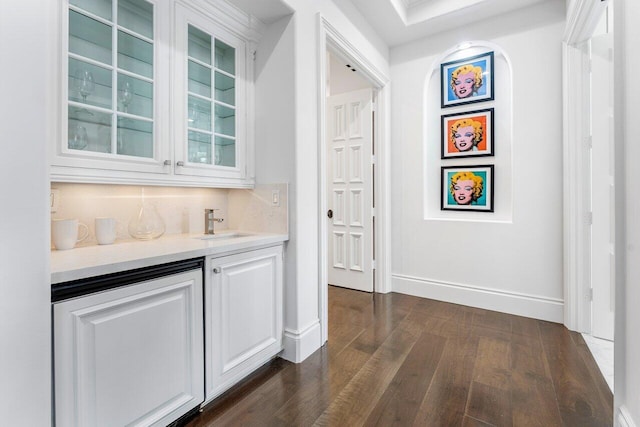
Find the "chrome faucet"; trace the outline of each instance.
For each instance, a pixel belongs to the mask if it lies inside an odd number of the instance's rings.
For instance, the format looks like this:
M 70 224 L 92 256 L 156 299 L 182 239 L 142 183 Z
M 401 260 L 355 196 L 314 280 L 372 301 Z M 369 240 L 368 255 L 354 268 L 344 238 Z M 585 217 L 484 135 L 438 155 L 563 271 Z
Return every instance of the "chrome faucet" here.
M 204 234 L 208 234 L 211 235 L 215 234 L 214 229 L 214 222 L 222 222 L 225 220 L 222 218 L 215 218 L 215 211 L 217 211 L 220 209 L 205 209 L 205 217 Z

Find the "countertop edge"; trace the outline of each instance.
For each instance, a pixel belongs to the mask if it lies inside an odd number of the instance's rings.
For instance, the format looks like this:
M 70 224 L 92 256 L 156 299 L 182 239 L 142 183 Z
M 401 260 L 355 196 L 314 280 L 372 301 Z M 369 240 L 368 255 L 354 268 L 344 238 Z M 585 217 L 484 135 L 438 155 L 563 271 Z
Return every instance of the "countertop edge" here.
M 81 247 L 66 251 L 51 251 L 51 285 L 157 265 L 193 258 L 215 255 L 222 256 L 233 253 L 281 244 L 288 240 L 288 234 L 253 233 L 249 235 L 219 240 L 203 240 L 190 235 L 177 235 L 164 237 L 154 241 L 133 241 L 105 246 L 93 246 Z

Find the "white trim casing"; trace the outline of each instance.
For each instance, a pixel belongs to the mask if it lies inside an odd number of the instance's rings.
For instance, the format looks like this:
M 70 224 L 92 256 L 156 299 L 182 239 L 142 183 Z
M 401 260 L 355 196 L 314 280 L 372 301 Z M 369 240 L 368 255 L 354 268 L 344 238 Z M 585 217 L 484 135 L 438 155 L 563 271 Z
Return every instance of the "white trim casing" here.
M 393 274 L 393 287 L 394 291 L 410 295 L 474 307 L 553 322 L 561 323 L 563 318 L 563 300 L 500 290 L 450 282 L 441 281 L 403 275 Z
M 563 201 L 564 279 L 564 291 L 565 305 L 564 324 L 569 330 L 590 333 L 590 301 L 586 300 L 591 285 L 590 278 L 590 225 L 587 214 L 590 210 L 590 197 L 589 148 L 586 136 L 589 132 L 589 79 L 583 77 L 588 76 L 588 53 L 585 45 L 573 46 L 563 43 L 563 115 L 564 119 L 563 134 Z M 568 82 L 569 77 L 573 82 Z
M 564 205 L 563 209 L 564 275 L 564 293 L 565 305 L 564 324 L 568 329 L 580 332 L 591 333 L 591 304 L 589 296 L 590 282 L 590 223 L 588 216 L 590 209 L 590 195 L 589 152 L 586 138 L 589 134 L 589 100 L 588 57 L 585 43 L 591 36 L 608 4 L 608 0 L 597 2 L 586 0 L 574 0 L 567 12 L 567 23 L 563 39 L 563 181 Z

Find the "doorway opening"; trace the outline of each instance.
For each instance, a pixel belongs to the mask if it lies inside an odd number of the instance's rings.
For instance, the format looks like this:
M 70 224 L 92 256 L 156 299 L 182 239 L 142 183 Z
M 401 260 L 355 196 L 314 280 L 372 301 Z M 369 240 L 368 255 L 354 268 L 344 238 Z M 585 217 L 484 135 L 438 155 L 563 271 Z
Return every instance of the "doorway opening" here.
M 565 110 L 565 214 L 565 326 L 582 333 L 607 382 L 613 391 L 613 360 L 615 273 L 615 188 L 613 82 L 613 32 L 611 14 L 612 2 L 583 3 L 570 11 L 571 18 L 565 34 L 564 56 Z
M 388 77 L 341 34 L 322 16 L 318 15 L 319 40 L 318 53 L 318 90 L 319 95 L 318 116 L 318 171 L 320 219 L 319 224 L 319 307 L 322 344 L 328 340 L 328 300 L 329 266 L 334 264 L 337 246 L 338 257 L 351 272 L 369 272 L 371 279 L 362 280 L 376 292 L 385 293 L 390 291 L 390 219 L 388 199 L 390 186 L 388 158 L 389 144 L 387 111 L 388 97 Z M 331 89 L 336 90 L 337 80 L 331 81 L 330 54 L 346 73 L 361 79 L 360 83 L 347 82 L 347 88 L 360 88 L 348 91 L 352 96 L 361 91 L 369 91 L 369 103 L 364 96 L 359 100 L 341 100 L 345 115 L 334 113 L 330 119 L 327 110 Z M 330 151 L 328 126 L 331 119 L 332 126 L 344 118 L 343 126 L 362 121 L 346 122 L 349 116 L 367 117 L 370 124 L 349 130 L 345 136 L 351 137 L 367 131 L 371 136 L 370 145 L 359 147 L 359 141 L 343 145 L 344 156 L 337 150 Z M 343 182 L 349 169 L 349 186 L 331 188 L 331 203 L 329 199 L 329 175 L 335 172 L 329 166 L 337 163 L 329 159 L 329 152 L 343 163 Z M 341 230 L 332 229 L 339 237 L 337 244 L 335 240 L 329 241 L 330 226 L 334 221 L 326 217 L 336 212 L 332 207 L 334 195 L 344 203 L 339 210 L 349 227 Z M 371 223 L 358 228 L 361 219 L 366 219 Z M 347 150 L 353 151 L 352 156 L 347 156 Z M 362 159 L 350 164 L 350 159 Z M 345 209 L 349 210 L 348 221 L 345 214 Z M 365 234 L 364 229 L 370 229 L 370 233 Z M 354 243 L 347 247 L 347 240 Z M 329 254 L 330 245 L 333 252 Z

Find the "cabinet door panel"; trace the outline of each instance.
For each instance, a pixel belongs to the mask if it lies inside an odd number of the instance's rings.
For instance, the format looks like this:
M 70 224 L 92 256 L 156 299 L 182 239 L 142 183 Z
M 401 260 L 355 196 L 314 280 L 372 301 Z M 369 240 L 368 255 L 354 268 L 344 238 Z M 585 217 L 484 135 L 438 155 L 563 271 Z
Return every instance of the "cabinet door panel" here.
M 207 259 L 207 269 L 210 273 L 209 281 L 205 286 L 205 342 L 206 402 L 210 401 L 273 357 L 282 350 L 283 317 L 282 302 L 282 246 L 277 246 L 224 257 Z
M 177 175 L 196 176 L 235 180 L 242 183 L 246 176 L 246 98 L 248 81 L 247 77 L 246 42 L 231 33 L 214 21 L 181 5 L 176 5 L 176 55 L 175 59 L 176 97 L 179 101 L 175 105 L 176 117 L 175 136 L 175 158 L 183 163 L 175 171 Z
M 58 425 L 164 425 L 196 406 L 203 400 L 203 388 L 201 271 L 197 270 L 60 303 L 54 306 L 56 420 Z
M 222 352 L 223 374 L 264 348 L 276 341 L 276 311 L 275 265 L 272 258 L 258 259 L 248 260 L 226 265 L 222 268 L 220 285 L 221 289 L 221 300 Z

